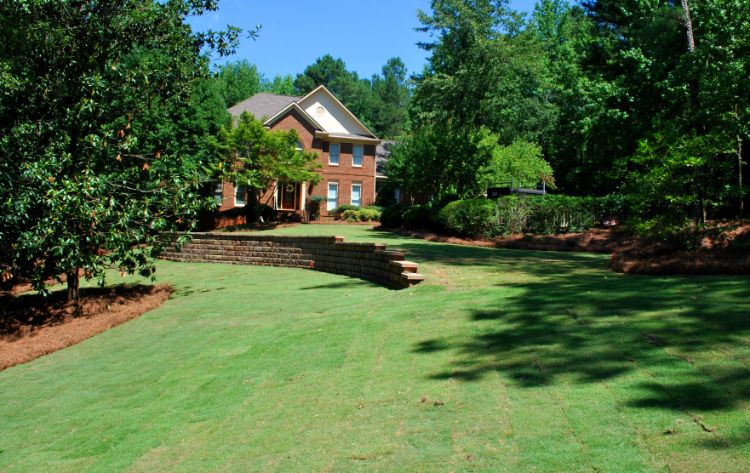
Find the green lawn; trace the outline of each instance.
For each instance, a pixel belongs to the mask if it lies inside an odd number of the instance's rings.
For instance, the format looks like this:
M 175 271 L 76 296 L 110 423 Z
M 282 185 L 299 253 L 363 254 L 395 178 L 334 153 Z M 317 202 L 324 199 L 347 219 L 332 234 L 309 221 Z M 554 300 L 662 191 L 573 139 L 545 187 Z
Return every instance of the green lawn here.
M 405 249 L 427 278 L 424 284 L 399 292 L 347 277 L 296 269 L 223 265 L 160 263 L 158 278 L 178 288 L 173 298 L 159 309 L 77 345 L 0 373 L 0 471 L 59 472 L 349 471 L 628 472 L 750 472 L 750 285 L 747 277 L 654 277 L 619 275 L 606 270 L 607 256 L 486 249 L 431 243 L 374 231 L 362 226 L 308 226 L 277 230 L 285 234 L 339 234 L 351 241 L 379 241 Z

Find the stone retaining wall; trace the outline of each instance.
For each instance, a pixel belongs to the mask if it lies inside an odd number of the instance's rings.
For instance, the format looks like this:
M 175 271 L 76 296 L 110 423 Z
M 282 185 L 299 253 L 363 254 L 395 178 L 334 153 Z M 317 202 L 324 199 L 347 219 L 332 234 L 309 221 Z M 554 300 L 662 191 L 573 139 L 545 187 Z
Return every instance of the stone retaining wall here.
M 173 261 L 242 264 L 303 268 L 351 276 L 372 281 L 393 288 L 404 288 L 418 283 L 425 278 L 418 273 L 418 264 L 404 260 L 404 252 L 387 250 L 384 244 L 366 243 L 345 243 L 342 237 L 308 237 L 206 233 L 193 233 L 191 241 L 178 250 L 174 246 L 170 247 L 162 254 L 162 258 Z

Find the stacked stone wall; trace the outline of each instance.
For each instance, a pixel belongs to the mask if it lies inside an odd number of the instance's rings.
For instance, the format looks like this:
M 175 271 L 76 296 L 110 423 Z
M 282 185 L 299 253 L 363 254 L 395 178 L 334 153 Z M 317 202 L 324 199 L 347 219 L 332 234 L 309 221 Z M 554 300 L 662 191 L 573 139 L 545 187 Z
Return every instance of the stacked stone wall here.
M 163 258 L 171 261 L 240 264 L 302 268 L 346 275 L 372 281 L 393 288 L 406 288 L 425 279 L 418 272 L 418 264 L 406 261 L 404 252 L 387 250 L 385 245 L 372 243 L 345 243 L 342 237 L 308 237 L 206 233 L 192 233 L 192 240 L 181 248 L 171 246 L 162 254 Z

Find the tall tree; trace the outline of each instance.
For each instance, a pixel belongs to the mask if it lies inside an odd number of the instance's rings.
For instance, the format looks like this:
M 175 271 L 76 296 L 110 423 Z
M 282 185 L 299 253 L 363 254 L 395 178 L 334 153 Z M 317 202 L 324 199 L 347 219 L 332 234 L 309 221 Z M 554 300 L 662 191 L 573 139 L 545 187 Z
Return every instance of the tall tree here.
M 405 129 L 407 120 L 407 110 L 410 93 L 407 77 L 407 69 L 401 58 L 395 57 L 388 60 L 382 69 L 382 75 L 373 75 L 372 80 L 373 101 L 375 109 L 374 126 L 377 132 L 381 137 L 394 138 L 399 136 Z
M 154 271 L 153 259 L 161 249 L 160 232 L 190 227 L 198 209 L 205 203 L 196 194 L 203 164 L 193 151 L 208 131 L 207 121 L 196 121 L 194 111 L 201 105 L 195 93 L 196 84 L 207 76 L 207 62 L 200 48 L 216 46 L 221 54 L 232 51 L 241 30 L 192 34 L 185 17 L 217 7 L 214 1 L 183 0 L 159 1 L 116 0 L 105 2 L 62 0 L 0 1 L 0 26 L 5 34 L 0 53 L 0 157 L 0 262 L 4 275 L 30 279 L 37 290 L 44 290 L 44 280 L 66 274 L 70 301 L 78 298 L 79 274 L 103 281 L 107 267 L 150 276 Z
M 230 62 L 220 66 L 216 76 L 226 107 L 230 107 L 260 92 L 264 86 L 265 80 L 262 74 L 258 71 L 257 66 L 246 60 L 240 60 L 242 61 Z

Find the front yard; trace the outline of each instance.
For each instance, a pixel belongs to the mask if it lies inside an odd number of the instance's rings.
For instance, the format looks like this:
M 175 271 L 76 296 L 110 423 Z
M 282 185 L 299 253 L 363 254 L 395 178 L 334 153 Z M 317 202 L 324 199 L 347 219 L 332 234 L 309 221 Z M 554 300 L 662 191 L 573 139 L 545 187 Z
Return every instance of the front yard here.
M 297 269 L 160 262 L 158 280 L 175 286 L 173 298 L 156 310 L 84 342 L 0 373 L 0 471 L 196 471 L 271 471 L 750 472 L 750 287 L 747 277 L 656 277 L 615 274 L 605 269 L 609 256 L 488 249 L 432 243 L 375 231 L 363 226 L 309 225 L 281 229 L 268 233 L 345 235 L 347 241 L 378 241 L 407 250 L 407 258 L 418 262 L 427 281 L 409 290 L 395 291 L 353 278 Z

